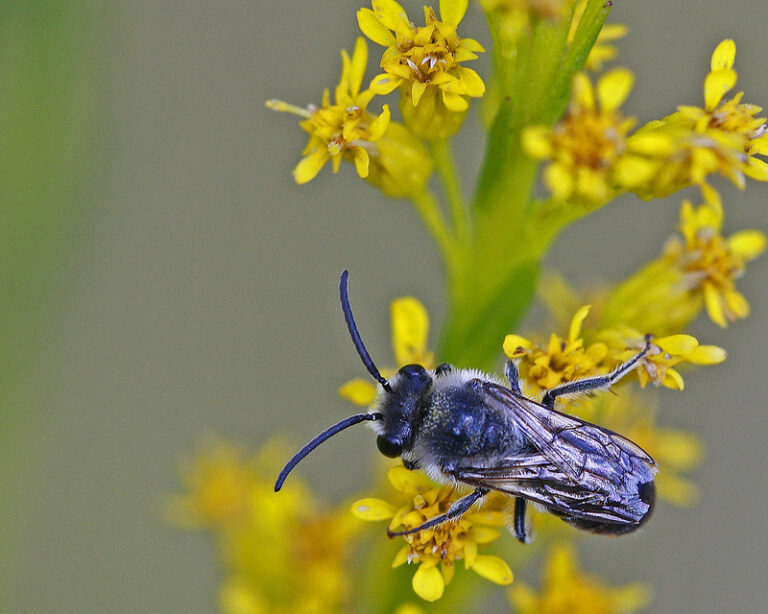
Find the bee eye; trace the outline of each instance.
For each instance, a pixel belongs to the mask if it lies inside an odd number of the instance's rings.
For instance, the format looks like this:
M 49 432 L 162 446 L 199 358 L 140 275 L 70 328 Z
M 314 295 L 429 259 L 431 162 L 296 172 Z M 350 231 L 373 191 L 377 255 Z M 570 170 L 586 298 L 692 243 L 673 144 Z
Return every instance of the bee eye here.
M 398 457 L 402 453 L 403 447 L 402 443 L 397 438 L 380 435 L 377 438 L 377 446 L 380 452 L 387 457 L 394 458 Z

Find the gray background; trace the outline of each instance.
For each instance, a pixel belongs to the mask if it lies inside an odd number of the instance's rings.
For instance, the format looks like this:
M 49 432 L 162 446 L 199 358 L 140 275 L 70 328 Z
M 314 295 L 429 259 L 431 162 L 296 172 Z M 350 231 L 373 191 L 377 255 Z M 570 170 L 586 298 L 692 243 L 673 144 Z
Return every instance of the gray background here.
M 354 2 L 140 2 L 106 4 L 93 25 L 103 34 L 97 52 L 103 88 L 97 103 L 108 120 L 92 210 L 64 257 L 36 369 L 28 383 L 40 411 L 17 435 L 7 451 L 20 460 L 13 482 L 12 535 L 3 569 L 10 590 L 3 598 L 8 612 L 212 612 L 215 608 L 219 574 L 212 546 L 204 536 L 172 530 L 160 522 L 161 495 L 177 489 L 177 464 L 207 432 L 216 432 L 255 448 L 277 431 L 302 441 L 350 410 L 334 393 L 339 382 L 364 373 L 347 337 L 337 302 L 338 272 L 350 267 L 354 305 L 373 355 L 384 365 L 389 360 L 388 301 L 409 292 L 423 299 L 438 324 L 442 316 L 441 269 L 433 249 L 408 203 L 385 200 L 357 178 L 349 164 L 335 177 L 327 169 L 308 186 L 297 187 L 289 174 L 306 142 L 293 117 L 269 112 L 262 101 L 275 96 L 300 105 L 315 100 L 338 79 L 340 46 L 351 50 L 357 33 Z M 704 321 L 695 330 L 704 339 L 731 349 L 726 364 L 689 376 L 685 393 L 662 393 L 663 423 L 694 429 L 707 440 L 708 455 L 697 476 L 703 495 L 700 506 L 686 511 L 662 504 L 647 531 L 620 540 L 590 539 L 583 546 L 588 566 L 618 584 L 643 578 L 656 586 L 655 612 L 764 612 L 768 540 L 766 528 L 766 342 L 768 258 L 753 264 L 739 286 L 752 301 L 753 317 L 724 332 Z M 645 121 L 672 112 L 678 103 L 702 104 L 701 86 L 712 48 L 725 36 L 737 39 L 737 67 L 749 101 L 768 103 L 766 9 L 764 0 L 723 3 L 715 1 L 618 0 L 611 19 L 632 28 L 621 47 L 622 59 L 637 73 L 637 85 L 625 109 Z M 676 222 L 679 196 L 647 204 L 627 197 L 565 232 L 547 261 L 578 283 L 621 278 L 656 253 Z M 364 469 L 373 466 L 374 441 L 368 432 L 340 437 L 302 468 L 308 480 L 335 501 L 367 484 L 365 470 L 340 474 L 338 460 L 356 458 Z M 752 184 L 745 194 L 726 187 L 727 231 L 766 225 L 766 187 Z M 472 181 L 483 150 L 474 119 L 456 147 L 468 182 Z M 476 7 L 461 31 L 488 43 L 486 28 Z M 419 20 L 419 3 L 404 3 Z

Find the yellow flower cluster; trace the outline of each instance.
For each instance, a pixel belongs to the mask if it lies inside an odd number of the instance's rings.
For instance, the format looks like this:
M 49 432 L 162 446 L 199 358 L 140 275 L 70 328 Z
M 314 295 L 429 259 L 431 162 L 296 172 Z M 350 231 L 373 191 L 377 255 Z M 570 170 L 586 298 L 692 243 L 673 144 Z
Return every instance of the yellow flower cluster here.
M 513 582 L 513 575 L 505 561 L 497 556 L 478 554 L 478 547 L 496 540 L 502 533 L 497 529 L 504 526 L 507 514 L 504 510 L 506 503 L 502 496 L 493 497 L 478 511 L 465 514 L 458 520 L 402 537 L 407 543 L 398 552 L 392 564 L 394 568 L 406 563 L 419 563 L 412 581 L 413 590 L 424 600 L 434 601 L 440 598 L 454 574 L 456 561 L 463 560 L 466 568 L 495 583 L 505 585 Z M 389 529 L 393 531 L 406 530 L 418 527 L 428 520 L 445 512 L 458 497 L 453 486 L 436 486 L 422 473 L 410 471 L 400 465 L 389 470 L 388 479 L 404 500 L 399 509 L 383 499 L 368 498 L 357 501 L 351 506 L 353 514 L 364 521 L 390 520 Z
M 310 136 L 303 158 L 293 171 L 296 182 L 303 185 L 313 179 L 330 159 L 334 172 L 338 172 L 343 157 L 353 160 L 359 177 L 369 179 L 389 195 L 397 197 L 422 190 L 432 170 L 425 146 L 400 124 L 391 121 L 388 105 L 383 105 L 381 115 L 373 116 L 366 109 L 375 94 L 371 89 L 361 90 L 368 55 L 367 46 L 363 38 L 358 38 L 352 58 L 342 49 L 342 71 L 340 80 L 335 90 L 335 101 L 332 105 L 329 89 L 325 90 L 320 107 L 310 106 L 302 108 L 277 100 L 269 100 L 266 104 L 270 109 L 293 113 L 305 118 L 300 125 Z
M 275 460 L 286 457 L 284 447 L 274 442 L 266 445 L 254 459 L 248 459 L 230 444 L 220 441 L 211 446 L 183 475 L 188 492 L 172 498 L 169 508 L 170 522 L 189 528 L 205 528 L 213 533 L 222 550 L 226 571 L 220 594 L 221 610 L 227 614 L 338 614 L 349 610 L 350 583 L 347 577 L 347 563 L 351 541 L 359 526 L 345 509 L 330 512 L 322 509 L 310 492 L 296 478 L 284 487 L 279 497 L 275 495 L 271 478 L 277 474 Z
M 736 288 L 736 280 L 743 275 L 747 262 L 759 256 L 766 248 L 766 235 L 759 230 L 742 230 L 727 238 L 722 235 L 723 209 L 719 202 L 707 202 L 695 208 L 686 200 L 680 211 L 680 237 L 672 237 L 667 243 L 660 257 L 652 261 L 610 292 L 601 309 L 600 324 L 606 328 L 629 322 L 634 327 L 666 334 L 684 329 L 705 306 L 711 320 L 724 327 L 731 321 L 746 317 L 749 312 L 749 302 Z
M 627 136 L 637 122 L 632 118 L 626 118 L 618 111 L 631 90 L 634 78 L 631 72 L 625 69 L 615 69 L 603 74 L 594 88 L 588 76 L 580 72 L 574 80 L 573 99 L 565 118 L 553 127 L 535 126 L 526 129 L 523 134 L 523 147 L 529 155 L 537 159 L 551 160 L 544 171 L 544 182 L 557 200 L 594 205 L 606 203 L 616 192 L 616 186 L 622 183 L 638 186 L 644 184 L 655 170 L 654 164 L 643 156 L 648 142 L 636 139 L 630 143 Z
M 551 551 L 543 573 L 543 586 L 538 593 L 527 585 L 519 582 L 510 592 L 510 599 L 519 614 L 623 614 L 634 611 L 645 606 L 650 600 L 650 590 L 642 584 L 633 584 L 619 588 L 611 588 L 599 579 L 580 573 L 575 551 L 570 546 L 560 545 Z
M 484 83 L 475 71 L 460 64 L 465 61 L 477 59 L 476 53 L 484 51 L 483 47 L 473 39 L 459 37 L 456 30 L 467 9 L 467 0 L 440 0 L 440 21 L 431 7 L 424 7 L 425 25 L 420 28 L 411 23 L 404 9 L 394 0 L 372 0 L 372 9 L 360 9 L 357 15 L 360 28 L 369 39 L 387 48 L 382 55 L 381 66 L 385 72 L 373 78 L 371 88 L 378 94 L 386 94 L 401 87 L 401 110 L 406 125 L 421 138 L 436 139 L 451 135 L 457 131 L 469 106 L 468 97 L 481 97 L 485 90 Z
M 730 99 L 723 98 L 736 84 L 737 74 L 733 67 L 736 50 L 733 40 L 723 40 L 714 51 L 709 72 L 704 83 L 704 107 L 680 106 L 677 112 L 661 120 L 652 121 L 630 135 L 636 121 L 622 117 L 619 108 L 630 91 L 633 79 L 631 73 L 625 69 L 614 69 L 601 77 L 594 89 L 585 75 L 578 75 L 574 82 L 573 100 L 565 117 L 553 127 L 531 126 L 523 134 L 523 147 L 532 158 L 550 161 L 544 172 L 545 183 L 556 199 L 595 206 L 603 204 L 620 192 L 631 191 L 644 198 L 661 197 L 691 185 L 701 185 L 706 197 L 714 192 L 706 182 L 709 174 L 720 173 L 742 189 L 747 176 L 760 181 L 768 181 L 768 164 L 757 156 L 768 155 L 768 129 L 765 118 L 756 117 L 762 108 L 741 102 L 744 94 L 740 92 Z
M 411 23 L 402 7 L 394 0 L 372 0 L 372 9 L 360 9 L 357 15 L 361 31 L 373 41 L 386 47 L 380 65 L 385 71 L 373 79 L 369 88 L 361 89 L 369 55 L 364 39 L 358 37 L 352 57 L 342 50 L 342 74 L 332 103 L 329 90 L 325 90 L 320 106 L 310 105 L 304 108 L 278 100 L 270 100 L 265 104 L 273 110 L 290 112 L 305 118 L 299 124 L 310 136 L 301 161 L 293 171 L 296 183 L 303 184 L 313 179 L 330 159 L 334 172 L 338 171 L 342 159 L 353 161 L 358 175 L 372 183 L 390 197 L 412 197 L 423 192 L 431 174 L 433 163 L 422 139 L 439 139 L 454 134 L 461 125 L 469 105 L 468 99 L 482 96 L 485 90 L 484 82 L 475 71 L 462 65 L 465 61 L 475 59 L 483 47 L 472 39 L 458 37 L 457 28 L 467 9 L 468 0 L 440 0 L 440 21 L 431 7 L 425 7 L 425 27 L 416 27 Z M 405 125 L 392 121 L 388 104 L 377 117 L 366 109 L 373 97 L 389 93 L 399 87 L 401 91 L 401 110 Z
M 544 390 L 575 379 L 608 373 L 634 355 L 643 347 L 645 334 L 623 325 L 613 329 L 591 330 L 582 335 L 582 325 L 590 310 L 590 306 L 582 306 L 573 317 L 567 339 L 553 333 L 546 344 L 539 344 L 524 337 L 513 334 L 507 335 L 503 344 L 505 354 L 516 361 L 528 395 L 536 397 Z M 674 367 L 683 362 L 695 364 L 715 364 L 725 359 L 725 352 L 717 346 L 701 346 L 693 336 L 680 334 L 653 339 L 652 348 L 634 372 L 643 388 L 648 383 L 681 390 L 684 386 L 683 378 Z

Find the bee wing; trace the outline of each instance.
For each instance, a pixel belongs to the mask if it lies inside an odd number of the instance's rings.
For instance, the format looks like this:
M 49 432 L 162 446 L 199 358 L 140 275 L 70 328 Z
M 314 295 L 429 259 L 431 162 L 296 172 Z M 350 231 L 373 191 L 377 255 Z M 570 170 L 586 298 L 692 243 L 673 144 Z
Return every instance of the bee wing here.
M 490 488 L 510 495 L 522 497 L 563 515 L 587 520 L 624 525 L 637 525 L 649 507 L 646 505 L 639 507 L 620 497 L 604 492 L 596 492 L 581 484 L 575 483 L 542 455 L 537 454 L 523 459 L 517 458 L 509 460 L 506 466 L 491 468 L 477 468 L 469 467 L 457 468 L 452 474 L 456 479 L 475 486 Z
M 484 391 L 490 404 L 503 406 L 505 410 L 511 412 L 535 447 L 564 474 L 577 481 L 597 458 L 604 464 L 615 465 L 619 475 L 623 473 L 638 471 L 652 476 L 657 470 L 654 460 L 638 445 L 616 433 L 593 424 L 548 408 L 496 384 L 484 382 Z
M 624 437 L 595 425 L 550 409 L 496 384 L 482 381 L 486 403 L 511 413 L 526 437 L 537 448 L 535 452 L 507 458 L 493 468 L 467 467 L 458 469 L 454 477 L 467 483 L 481 485 L 539 503 L 558 512 L 591 520 L 623 524 L 638 524 L 650 507 L 643 499 L 642 486 L 652 481 L 657 468 L 652 458 L 638 446 Z

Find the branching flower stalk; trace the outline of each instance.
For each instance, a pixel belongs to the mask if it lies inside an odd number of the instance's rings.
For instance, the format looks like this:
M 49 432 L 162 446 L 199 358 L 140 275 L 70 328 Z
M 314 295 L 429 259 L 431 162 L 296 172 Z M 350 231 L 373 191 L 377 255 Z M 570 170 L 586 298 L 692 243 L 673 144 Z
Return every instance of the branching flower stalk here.
M 389 197 L 410 200 L 434 241 L 444 265 L 449 313 L 434 351 L 429 349 L 429 313 L 414 296 L 392 301 L 393 368 L 379 365 L 385 379 L 403 365 L 417 363 L 429 369 L 440 363 L 498 371 L 503 354 L 517 364 L 525 394 L 537 400 L 545 390 L 577 378 L 606 374 L 650 344 L 637 369 L 615 387 L 623 394 L 563 400 L 560 409 L 630 437 L 654 456 L 661 467 L 657 489 L 661 499 L 680 506 L 695 503 L 697 488 L 688 475 L 702 457 L 702 444 L 694 434 L 662 427 L 652 388 L 684 389 L 684 371 L 725 361 L 725 349 L 695 339 L 688 329 L 703 312 L 721 328 L 749 316 L 749 299 L 736 288 L 749 263 L 766 249 L 766 236 L 759 230 L 741 230 L 727 237 L 722 234 L 727 208 L 710 179 L 719 174 L 743 190 L 749 179 L 768 182 L 768 124 L 737 86 L 735 42 L 726 39 L 714 47 L 700 105 L 682 105 L 670 115 L 643 124 L 620 109 L 635 84 L 630 69 L 604 66 L 618 57 L 616 43 L 628 30 L 620 24 L 605 25 L 612 4 L 603 0 L 480 0 L 489 26 L 490 45 L 477 42 L 485 33 L 463 31 L 468 0 L 441 0 L 417 22 L 396 0 L 376 0 L 356 11 L 360 32 L 351 55 L 343 51 L 339 83 L 306 108 L 278 100 L 267 101 L 268 108 L 298 115 L 309 140 L 293 173 L 298 184 L 307 184 L 328 165 L 336 173 L 344 162 L 353 163 L 356 174 Z M 516 611 L 546 614 L 595 611 L 613 614 L 645 606 L 651 593 L 639 583 L 616 589 L 580 570 L 574 549 L 575 531 L 550 515 L 531 514 L 538 540 L 523 547 L 506 535 L 511 513 L 509 497 L 493 496 L 455 522 L 387 541 L 383 536 L 384 522 L 394 532 L 411 529 L 448 510 L 461 491 L 398 465 L 353 504 L 311 515 L 302 513 L 302 501 L 319 510 L 314 496 L 299 485 L 288 498 L 272 501 L 259 477 L 228 448 L 220 448 L 187 474 L 189 494 L 174 500 L 174 522 L 200 524 L 219 537 L 227 572 L 221 604 L 226 613 L 368 611 L 381 614 L 460 610 L 464 599 L 494 585 L 507 585 L 542 548 L 549 552 L 541 590 L 516 582 L 509 598 Z M 561 230 L 627 192 L 648 201 L 695 185 L 701 200 L 682 202 L 679 226 L 633 275 L 592 292 L 577 290 L 549 271 L 547 284 L 538 285 L 542 260 Z M 463 191 L 450 143 L 472 106 L 480 100 L 487 133 L 484 161 L 471 196 Z M 537 293 L 552 312 L 552 327 L 523 334 L 517 328 Z M 374 381 L 360 377 L 339 387 L 341 397 L 360 407 L 370 407 L 378 393 Z M 352 515 L 379 528 L 361 566 L 348 567 L 350 545 L 359 542 L 363 527 Z M 270 547 L 281 556 L 275 565 L 263 565 L 262 527 L 269 529 Z M 491 55 L 491 74 L 479 75 L 470 64 L 485 51 Z M 362 586 L 355 606 L 349 586 Z

